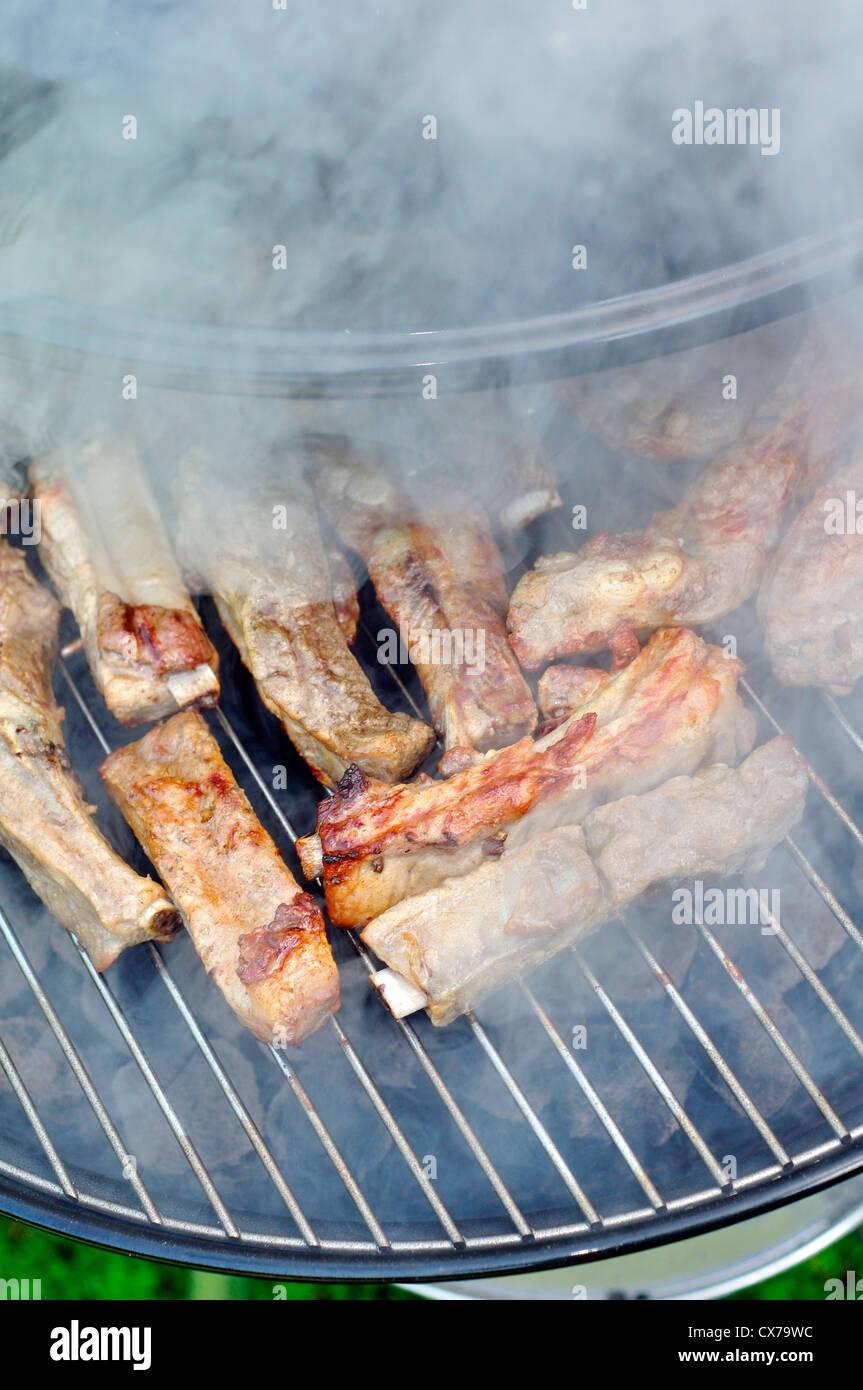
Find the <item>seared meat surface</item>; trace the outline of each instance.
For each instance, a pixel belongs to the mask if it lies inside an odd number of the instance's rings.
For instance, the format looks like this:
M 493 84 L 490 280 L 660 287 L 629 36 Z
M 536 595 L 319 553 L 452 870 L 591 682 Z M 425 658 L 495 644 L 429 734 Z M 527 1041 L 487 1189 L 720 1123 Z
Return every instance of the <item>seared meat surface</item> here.
M 154 720 L 191 705 L 213 706 L 219 697 L 218 661 L 187 592 L 133 445 L 126 437 L 105 431 L 60 454 L 39 460 L 29 469 L 35 497 L 41 509 L 40 555 L 60 597 L 75 614 L 93 677 L 111 712 L 122 723 L 132 725 Z
M 313 437 L 308 440 L 309 473 L 324 511 L 344 542 L 363 558 L 381 604 L 394 622 L 394 633 L 417 669 L 427 697 L 434 725 L 448 752 L 459 749 L 487 750 L 507 745 L 536 728 L 536 707 L 507 641 L 504 617 L 507 599 L 502 560 L 479 509 L 463 497 L 447 496 L 434 521 L 426 519 L 390 477 L 384 460 L 362 456 L 339 437 Z
M 409 775 L 434 746 L 431 728 L 406 714 L 385 709 L 348 646 L 334 608 L 330 572 L 318 528 L 313 496 L 301 480 L 293 479 L 259 461 L 252 479 L 221 480 L 217 488 L 207 487 L 208 457 L 187 457 L 175 492 L 180 555 L 214 597 L 226 628 L 255 680 L 262 702 L 279 718 L 290 739 L 320 781 L 333 786 L 354 763 L 370 776 L 390 781 Z
M 788 685 L 823 685 L 837 695 L 849 694 L 863 673 L 863 459 L 859 456 L 825 485 L 794 521 L 770 565 L 759 594 L 758 609 L 770 658 L 778 677 Z
M 671 780 L 651 792 L 609 803 L 593 811 L 581 827 L 566 826 L 538 834 L 517 851 L 390 908 L 364 929 L 363 940 L 383 962 L 420 992 L 431 1020 L 445 1026 L 503 984 L 537 966 L 587 935 L 649 888 L 669 880 L 704 875 L 724 876 L 761 866 L 771 850 L 802 817 L 808 785 L 806 766 L 788 738 L 778 738 L 756 750 L 737 770 L 718 764 Z
M 339 1007 L 339 979 L 327 940 L 322 914 L 312 897 L 299 887 L 241 791 L 200 714 L 190 710 L 149 731 L 142 739 L 109 755 L 101 770 L 105 785 L 176 900 L 201 959 L 237 1016 L 264 1042 L 279 1046 L 300 1044 Z
M 801 353 L 795 369 L 753 421 L 744 438 L 708 466 L 673 510 L 657 514 L 643 531 L 593 537 L 578 552 L 542 557 L 516 586 L 509 612 L 510 639 L 524 669 L 533 670 L 560 655 L 595 653 L 625 645 L 632 633 L 670 623 L 699 626 L 733 611 L 754 592 L 790 516 L 837 463 L 854 410 L 847 383 L 826 382 L 816 363 L 816 339 L 807 353 Z
M 65 751 L 62 730 L 63 713 L 53 698 L 51 679 L 56 653 L 59 608 L 53 596 L 33 578 L 21 553 L 0 540 L 0 842 L 12 856 L 47 907 L 84 946 L 98 971 L 107 968 L 125 948 L 149 939 L 168 939 L 179 927 L 179 914 L 159 885 L 138 875 L 119 857 L 98 830 Z
M 526 739 L 507 749 L 486 755 L 474 766 L 442 782 L 425 778 L 397 788 L 374 783 L 353 770 L 318 809 L 317 833 L 300 839 L 297 846 L 306 877 L 322 876 L 330 919 L 339 926 L 361 926 L 398 901 L 474 869 L 486 859 L 510 851 L 544 824 L 576 824 L 600 800 L 650 788 L 677 773 L 694 771 L 704 760 L 733 762 L 752 746 L 753 722 L 735 691 L 742 665 L 683 628 L 656 633 L 637 659 L 593 692 L 566 722 L 536 742 Z

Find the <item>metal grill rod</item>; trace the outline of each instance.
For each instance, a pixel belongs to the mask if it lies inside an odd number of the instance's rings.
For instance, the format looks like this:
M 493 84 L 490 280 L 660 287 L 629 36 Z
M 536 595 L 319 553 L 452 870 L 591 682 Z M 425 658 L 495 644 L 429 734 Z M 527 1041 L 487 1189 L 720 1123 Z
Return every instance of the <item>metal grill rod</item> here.
M 60 1158 L 35 1105 L 11 1057 L 0 1038 L 0 1063 L 14 1092 L 34 1131 L 64 1194 L 69 1198 L 77 1199 L 78 1195 L 66 1169 Z
M 621 920 L 625 930 L 676 1009 L 701 1045 L 746 1114 L 782 1167 L 791 1167 L 792 1160 L 706 1030 L 686 1003 L 666 972 L 658 963 L 633 926 L 622 915 Z
M 129 1180 L 149 1220 L 155 1224 L 162 1224 L 162 1218 L 145 1187 L 119 1134 L 89 1076 L 83 1062 L 62 1025 L 28 960 L 2 908 L 0 908 L 0 928 L 8 945 L 69 1065 L 84 1093 L 124 1172 L 129 1174 Z
M 706 941 L 727 974 L 761 1023 L 807 1093 L 816 1105 L 841 1142 L 847 1142 L 849 1138 L 848 1130 L 836 1114 L 815 1082 L 737 967 L 732 961 L 710 929 L 702 924 L 697 924 L 697 929 Z
M 665 1210 L 665 1203 L 649 1176 L 574 1056 L 526 983 L 520 982 L 520 988 L 539 1018 L 545 1031 L 568 1070 L 572 1073 L 586 1098 L 653 1207 L 658 1212 Z

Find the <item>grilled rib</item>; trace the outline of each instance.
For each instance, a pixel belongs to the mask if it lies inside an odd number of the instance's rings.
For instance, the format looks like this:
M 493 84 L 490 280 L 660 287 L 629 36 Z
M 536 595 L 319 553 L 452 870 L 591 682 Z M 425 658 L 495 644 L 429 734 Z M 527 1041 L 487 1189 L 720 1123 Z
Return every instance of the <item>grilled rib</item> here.
M 837 695 L 849 694 L 863 673 L 863 460 L 859 457 L 824 486 L 793 522 L 771 564 L 758 596 L 758 613 L 763 625 L 768 654 L 781 681 L 790 685 L 823 685 Z
M 413 1007 L 425 1007 L 434 1024 L 442 1026 L 474 1007 L 491 992 L 582 939 L 649 888 L 668 880 L 705 875 L 723 876 L 760 867 L 772 849 L 802 817 L 808 785 L 806 766 L 785 736 L 760 747 L 736 770 L 718 763 L 691 776 L 679 776 L 650 792 L 612 802 L 591 812 L 582 827 L 565 826 L 537 835 L 519 850 L 389 909 L 364 929 L 363 940 L 397 976 L 396 984 L 409 983 Z M 389 981 L 381 978 L 385 998 Z
M 526 739 L 507 749 L 486 755 L 474 766 L 442 782 L 425 778 L 397 788 L 371 782 L 353 769 L 343 780 L 334 796 L 318 805 L 317 833 L 300 839 L 297 848 L 305 875 L 322 877 L 330 921 L 339 926 L 362 926 L 398 901 L 476 868 L 483 860 L 512 850 L 544 824 L 577 824 L 596 802 L 654 786 L 677 773 L 694 771 L 704 760 L 733 762 L 752 746 L 754 723 L 735 692 L 742 665 L 685 629 L 657 632 L 639 656 L 598 690 L 560 727 L 536 742 Z
M 179 553 L 215 598 L 222 621 L 253 676 L 263 703 L 278 717 L 291 740 L 321 783 L 334 786 L 352 763 L 371 776 L 390 781 L 409 775 L 433 747 L 433 733 L 424 723 L 401 712 L 391 712 L 381 704 L 347 644 L 333 605 L 330 573 L 318 529 L 313 496 L 300 480 L 289 480 L 279 489 L 262 461 L 254 486 L 223 479 L 215 490 L 208 482 L 208 459 L 189 454 L 176 490 Z
M 103 432 L 62 455 L 48 456 L 31 465 L 30 475 L 41 517 L 40 555 L 63 603 L 74 611 L 93 677 L 114 717 L 128 726 L 151 721 L 193 705 L 212 706 L 219 698 L 218 661 L 186 590 L 133 444 L 124 436 Z
M 761 401 L 776 389 L 793 362 L 793 354 L 800 350 L 801 324 L 786 319 L 717 342 L 559 382 L 555 394 L 597 438 L 614 450 L 664 461 L 711 458 L 735 443 Z M 740 393 L 729 400 L 723 393 L 723 383 L 730 374 L 735 378 Z
M 100 769 L 107 788 L 175 898 L 199 956 L 239 1019 L 260 1039 L 277 1046 L 299 1045 L 339 1007 L 339 977 L 327 940 L 322 913 L 311 896 L 301 890 L 237 784 L 201 714 L 190 710 L 149 731 L 142 739 L 111 754 Z
M 533 670 L 560 655 L 591 654 L 626 644 L 634 631 L 647 631 L 668 623 L 700 626 L 733 611 L 755 591 L 789 517 L 836 465 L 852 412 L 847 382 L 827 384 L 817 373 L 816 342 L 813 338 L 791 373 L 753 422 L 744 439 L 709 465 L 673 510 L 657 514 L 644 531 L 593 537 L 579 551 L 541 558 L 516 586 L 509 612 L 510 639 L 524 669 Z
M 168 939 L 179 927 L 179 915 L 159 885 L 138 875 L 119 857 L 97 829 L 66 754 L 61 726 L 63 716 L 52 695 L 51 676 L 56 654 L 59 608 L 53 596 L 32 577 L 21 553 L 0 540 L 0 842 L 14 859 L 47 907 L 87 950 L 97 970 L 105 970 L 125 948 L 150 939 Z
M 533 699 L 509 647 L 503 616 L 507 600 L 502 558 L 477 507 L 449 495 L 443 520 L 426 520 L 390 477 L 384 460 L 360 453 L 340 437 L 309 437 L 309 470 L 322 508 L 344 543 L 363 558 L 381 604 L 391 618 L 426 691 L 433 724 L 448 751 L 465 749 L 482 751 L 507 745 L 535 728 L 537 715 Z

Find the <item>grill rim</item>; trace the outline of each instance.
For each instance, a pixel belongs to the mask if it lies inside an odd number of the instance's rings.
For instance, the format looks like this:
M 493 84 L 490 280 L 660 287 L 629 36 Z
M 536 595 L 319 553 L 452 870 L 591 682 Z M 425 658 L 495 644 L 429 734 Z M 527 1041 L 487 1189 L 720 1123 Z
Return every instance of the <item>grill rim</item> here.
M 434 368 L 450 391 L 479 390 L 575 375 L 652 358 L 730 336 L 798 312 L 863 282 L 863 221 L 855 221 L 835 231 L 807 236 L 743 261 L 563 313 L 475 327 L 351 333 L 348 343 L 343 333 L 175 321 L 14 292 L 0 285 L 0 342 L 9 356 L 25 353 L 29 360 L 60 370 L 114 374 L 118 361 L 130 365 L 151 384 L 178 390 L 315 397 L 416 392 L 418 374 Z
M 731 1195 L 720 1195 L 684 1216 L 672 1211 L 629 1226 L 590 1231 L 588 1240 L 544 1239 L 541 1245 L 528 1238 L 499 1249 L 442 1248 L 431 1255 L 400 1250 L 396 1241 L 385 1251 L 330 1256 L 325 1249 L 297 1250 L 282 1264 L 274 1247 L 240 1238 L 217 1240 L 190 1234 L 176 1235 L 167 1223 L 157 1227 L 114 1216 L 108 1217 L 63 1198 L 42 1201 L 35 1192 L 25 1198 L 0 1174 L 0 1213 L 52 1233 L 112 1251 L 213 1272 L 292 1281 L 361 1283 L 370 1282 L 433 1282 L 450 1277 L 467 1278 L 538 1272 L 647 1250 L 721 1229 L 789 1204 L 863 1172 L 863 1134 L 855 1143 L 839 1146 L 835 1154 Z M 774 1200 L 764 1203 L 764 1192 L 772 1188 Z

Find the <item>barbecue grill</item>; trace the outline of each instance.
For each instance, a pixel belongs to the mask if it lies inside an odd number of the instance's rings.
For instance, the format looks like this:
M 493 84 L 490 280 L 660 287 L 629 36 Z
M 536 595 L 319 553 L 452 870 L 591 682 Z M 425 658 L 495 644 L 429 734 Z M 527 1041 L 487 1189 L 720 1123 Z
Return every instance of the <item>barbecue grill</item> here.
M 425 1279 L 530 1268 L 635 1249 L 737 1220 L 817 1189 L 863 1169 L 863 1088 L 860 776 L 863 741 L 862 698 L 782 691 L 772 679 L 753 627 L 734 617 L 748 671 L 743 691 L 765 737 L 787 728 L 809 760 L 812 783 L 806 821 L 771 859 L 761 880 L 782 890 L 783 915 L 769 927 L 670 926 L 668 895 L 640 904 L 597 936 L 443 1031 L 421 1017 L 397 1022 L 386 1012 L 369 982 L 376 963 L 354 933 L 334 934 L 345 1002 L 340 1013 L 297 1054 L 269 1051 L 240 1029 L 185 940 L 126 953 L 105 977 L 48 918 L 12 865 L 4 865 L 1 923 L 6 961 L 2 975 L 2 1207 L 12 1214 L 120 1248 L 219 1268 L 278 1276 Z M 224 663 L 223 705 L 208 718 L 235 773 L 293 868 L 292 840 L 312 824 L 319 789 L 259 700 L 206 599 L 202 613 Z M 71 755 L 120 850 L 140 865 L 140 853 L 101 790 L 95 768 L 109 750 L 133 736 L 112 720 L 94 689 L 70 624 L 58 679 Z M 421 710 L 421 695 L 410 668 L 382 667 L 375 659 L 376 614 L 369 598 L 358 654 L 390 707 Z M 548 443 L 564 488 L 580 448 L 577 429 L 562 412 Z M 641 486 L 679 487 L 677 476 L 658 469 Z M 288 790 L 273 790 L 282 765 Z
M 749 606 L 706 637 L 720 642 L 731 629 L 747 667 L 743 697 L 758 719 L 758 741 L 789 731 L 811 769 L 806 818 L 753 883 L 781 891 L 782 911 L 767 927 L 672 925 L 667 894 L 643 900 L 593 937 L 442 1031 L 421 1015 L 396 1021 L 374 993 L 376 962 L 353 931 L 331 933 L 342 980 L 342 1010 L 298 1052 L 268 1050 L 240 1027 L 184 937 L 126 952 L 104 977 L 50 917 L 5 855 L 0 860 L 0 1210 L 51 1229 L 136 1254 L 276 1278 L 436 1280 L 531 1270 L 633 1251 L 715 1229 L 813 1193 L 863 1171 L 863 690 L 841 701 L 817 690 L 787 691 L 774 680 Z M 641 291 L 492 326 L 353 332 L 181 321 L 30 292 L 0 293 L 2 360 L 48 393 L 84 374 L 111 383 L 130 370 L 144 386 L 291 397 L 381 396 L 417 391 L 424 371 L 436 372 L 440 391 L 483 388 L 496 393 L 708 342 L 838 295 L 843 305 L 860 279 L 863 232 L 850 218 L 839 231 L 811 230 L 793 244 L 677 275 Z M 312 827 L 320 789 L 268 713 L 205 597 L 201 614 L 222 661 L 223 699 L 207 720 L 255 811 L 301 881 L 293 841 Z M 598 530 L 634 524 L 679 495 L 687 469 L 627 461 L 625 490 L 607 486 L 622 460 L 591 441 L 592 468 L 583 468 L 586 434 L 559 405 L 544 417 L 544 442 L 568 502 L 573 478 Z M 57 681 L 70 755 L 110 839 L 133 865 L 146 870 L 141 852 L 102 787 L 96 768 L 108 752 L 136 736 L 113 721 L 93 685 L 68 614 Z M 367 588 L 356 652 L 387 707 L 424 715 L 423 695 L 412 668 L 378 663 L 374 635 L 385 622 Z M 510 582 L 540 553 L 572 546 L 566 509 L 510 542 Z

